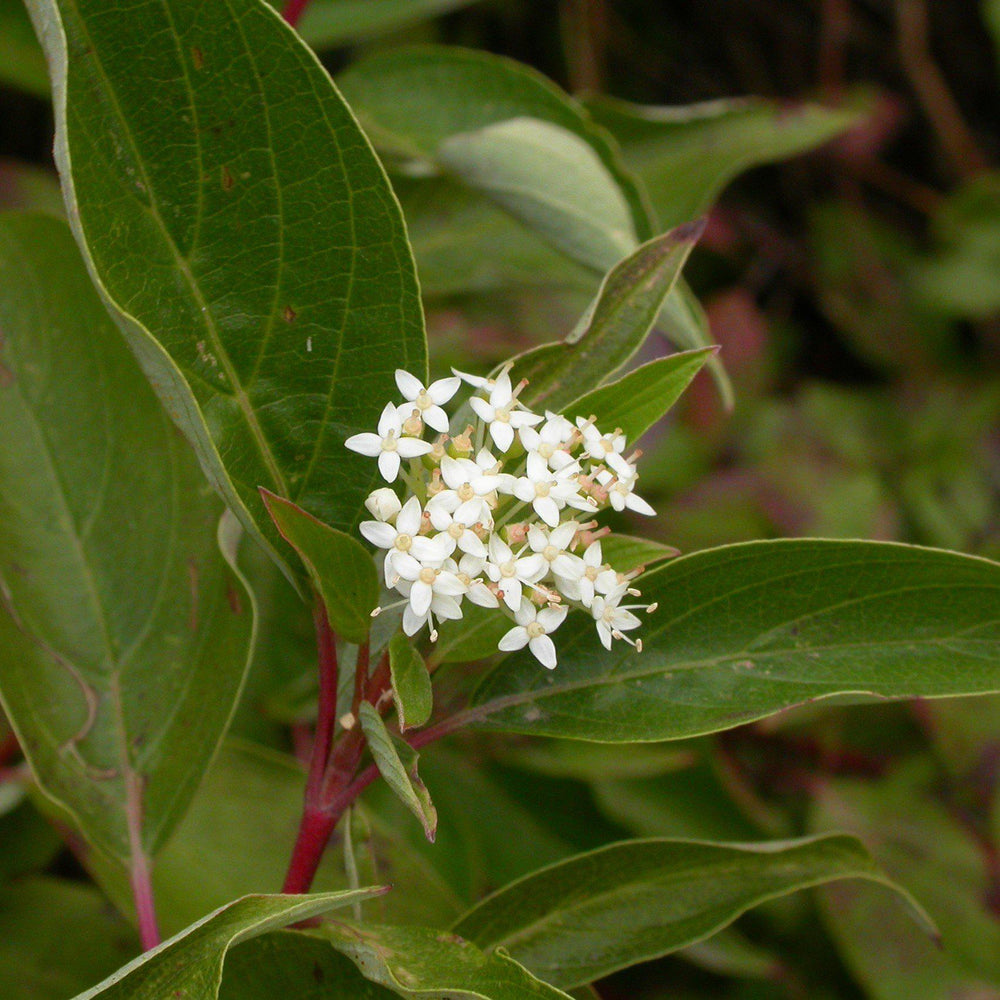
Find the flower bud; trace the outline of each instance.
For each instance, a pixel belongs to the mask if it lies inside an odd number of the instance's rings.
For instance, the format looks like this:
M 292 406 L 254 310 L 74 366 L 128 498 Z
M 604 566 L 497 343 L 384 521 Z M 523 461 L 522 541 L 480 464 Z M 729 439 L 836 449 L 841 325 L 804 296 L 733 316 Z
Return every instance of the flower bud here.
M 393 522 L 401 509 L 401 502 L 393 490 L 387 487 L 383 487 L 374 491 L 365 501 L 365 506 L 376 519 L 383 522 Z

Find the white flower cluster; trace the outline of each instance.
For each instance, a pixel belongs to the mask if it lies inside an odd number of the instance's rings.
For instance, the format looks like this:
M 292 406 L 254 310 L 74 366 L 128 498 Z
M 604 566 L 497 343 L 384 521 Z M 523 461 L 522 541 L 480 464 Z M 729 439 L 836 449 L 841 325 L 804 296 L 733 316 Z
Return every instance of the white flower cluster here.
M 517 400 L 527 382 L 512 387 L 508 366 L 493 380 L 457 372 L 426 387 L 408 371 L 396 370 L 396 382 L 405 402 L 385 405 L 375 433 L 356 434 L 346 441 L 346 447 L 377 460 L 381 475 L 392 484 L 400 477 L 409 495 L 405 502 L 388 486 L 375 490 L 365 502 L 374 519 L 360 524 L 361 534 L 385 553 L 381 563 L 386 585 L 402 594 L 404 632 L 411 636 L 429 624 L 432 642 L 438 637 L 434 621 L 461 619 L 463 600 L 504 613 L 515 623 L 499 642 L 500 651 L 528 648 L 548 669 L 556 666 L 556 649 L 551 637 L 565 619 L 570 606 L 583 608 L 592 616 L 601 642 L 610 650 L 614 638 L 642 648 L 641 643 L 624 634 L 642 624 L 633 610 L 654 611 L 655 605 L 622 604 L 627 595 L 641 596 L 630 584 L 639 571 L 621 575 L 604 562 L 600 538 L 610 530 L 580 518 L 610 507 L 652 515 L 653 509 L 635 493 L 637 451 L 625 458 L 626 440 L 620 430 L 603 435 L 592 418 L 571 420 L 556 413 L 535 414 Z M 444 408 L 465 380 L 478 392 L 468 401 L 478 420 L 451 437 Z M 438 433 L 432 442 L 422 439 L 426 427 Z

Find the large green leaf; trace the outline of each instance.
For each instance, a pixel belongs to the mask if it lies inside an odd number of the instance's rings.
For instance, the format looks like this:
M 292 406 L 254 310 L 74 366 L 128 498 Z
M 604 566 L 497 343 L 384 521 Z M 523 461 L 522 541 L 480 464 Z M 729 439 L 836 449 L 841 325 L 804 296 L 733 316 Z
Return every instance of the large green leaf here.
M 501 949 L 545 980 L 565 989 L 583 985 L 619 969 L 666 954 L 704 939 L 765 900 L 837 879 L 862 878 L 892 886 L 857 839 L 836 836 L 750 845 L 671 840 L 626 841 L 584 854 L 529 875 L 489 897 L 459 920 L 452 930 L 486 949 Z
M 22 0 L 0 0 L 0 83 L 13 85 L 40 97 L 49 97 L 49 84 L 44 57 L 32 30 L 31 23 Z
M 188 813 L 158 857 L 152 874 L 159 919 L 165 933 L 177 932 L 232 899 L 250 893 L 271 891 L 282 883 L 302 811 L 304 771 L 292 757 L 231 739 L 225 742 Z M 364 917 L 386 922 L 449 923 L 471 900 L 453 890 L 435 867 L 435 855 L 414 823 L 412 840 L 400 828 L 411 821 L 401 808 L 367 799 L 351 811 L 365 832 L 354 835 L 362 882 L 393 883 L 394 891 L 364 904 Z M 84 856 L 85 864 L 103 889 L 122 910 L 129 907 L 129 886 L 121 871 L 91 853 Z M 339 841 L 343 830 L 337 830 L 317 874 L 313 889 L 325 892 L 348 888 Z
M 564 411 L 569 418 L 578 415 L 586 417 L 596 416 L 596 423 L 603 430 L 610 431 L 618 426 L 632 444 L 670 409 L 714 352 L 712 347 L 673 355 L 647 363 L 612 383 L 600 387 L 569 404 Z
M 845 829 L 862 838 L 885 869 L 920 900 L 940 928 L 940 947 L 923 936 L 905 920 L 884 891 L 857 883 L 832 886 L 821 893 L 823 916 L 845 962 L 872 1000 L 903 1000 L 920 995 L 921 1000 L 944 1000 L 1000 997 L 1000 921 L 991 900 L 995 892 L 995 874 L 981 840 L 943 799 L 940 772 L 929 760 L 916 761 L 877 780 L 838 779 L 827 783 L 815 800 L 812 825 L 820 830 Z
M 221 738 L 237 698 L 250 651 L 254 611 L 241 580 L 220 553 L 216 535 L 221 509 L 188 447 L 167 418 L 95 294 L 66 224 L 48 216 L 13 215 L 0 218 L 0 324 L 4 336 L 0 373 L 0 696 L 42 789 L 68 811 L 89 841 L 111 856 L 134 864 L 157 850 L 183 812 Z M 233 538 L 222 539 L 231 559 Z
M 502 953 L 485 954 L 467 941 L 439 931 L 416 927 L 389 927 L 367 924 L 358 926 L 332 922 L 310 934 L 321 937 L 352 960 L 367 978 L 406 998 L 434 1000 L 444 997 L 455 1000 L 566 1000 L 563 992 L 535 978 L 519 964 Z
M 838 695 L 855 700 L 990 693 L 1000 690 L 1000 565 L 984 559 L 899 544 L 818 540 L 785 540 L 725 546 L 674 560 L 640 578 L 643 599 L 660 604 L 639 633 L 646 644 L 641 655 L 623 643 L 605 652 L 584 615 L 571 616 L 556 637 L 560 663 L 554 672 L 543 669 L 531 656 L 518 655 L 504 661 L 478 688 L 465 718 L 480 728 L 618 742 L 670 739 L 726 729 L 806 701 Z
M 559 411 L 581 395 L 580 390 L 598 386 L 628 361 L 643 344 L 703 228 L 701 223 L 677 228 L 644 244 L 613 267 L 606 276 L 593 302 L 575 330 L 563 341 L 540 346 L 514 359 L 514 377 L 529 379 L 529 384 L 521 398 L 533 406 Z
M 731 179 L 753 166 L 790 158 L 824 143 L 849 128 L 859 117 L 857 108 L 832 109 L 808 103 L 789 108 L 761 99 L 722 100 L 688 106 L 666 107 L 639 106 L 601 95 L 587 100 L 588 111 L 620 141 L 626 161 L 644 183 L 662 225 L 674 226 L 707 210 L 723 188 Z
M 307 896 L 246 896 L 216 911 L 154 949 L 145 953 L 101 983 L 78 996 L 75 1000 L 164 1000 L 169 997 L 214 1000 L 218 995 L 226 953 L 229 948 L 260 935 L 379 894 L 380 888 Z
M 315 589 L 322 597 L 329 620 L 334 632 L 349 642 L 359 644 L 367 640 L 372 624 L 371 612 L 378 604 L 379 588 L 377 572 L 371 555 L 355 537 L 328 526 L 289 501 L 262 490 L 267 509 L 282 535 L 296 550 L 306 566 Z
M 57 156 L 78 237 L 99 286 L 170 413 L 194 443 L 206 473 L 245 526 L 263 540 L 280 545 L 257 491 L 263 485 L 337 528 L 352 528 L 377 475 L 370 461 L 343 449 L 345 437 L 373 425 L 394 388 L 393 372 L 398 366 L 425 375 L 426 348 L 417 283 L 400 210 L 379 162 L 314 54 L 263 0 L 229 0 L 208 4 L 147 0 L 108 13 L 104 0 L 28 0 L 51 65 L 56 92 Z
M 527 119 L 551 126 L 580 140 L 598 158 L 606 174 L 602 197 L 612 200 L 614 188 L 626 201 L 633 238 L 644 240 L 652 235 L 643 194 L 623 166 L 618 148 L 603 129 L 596 127 L 581 105 L 532 68 L 488 53 L 449 46 L 422 46 L 390 49 L 358 62 L 338 77 L 338 83 L 376 147 L 395 160 L 420 161 L 435 170 L 445 165 L 439 160 L 443 144 L 459 136 L 490 136 L 487 130 Z M 560 189 L 570 204 L 575 202 L 573 192 L 557 181 L 549 196 Z M 614 264 L 615 256 L 597 265 L 602 270 Z M 500 170 L 512 169 L 501 157 L 496 162 Z
M 51 878 L 30 878 L 0 889 L 0 994 L 7 1000 L 65 1000 L 110 974 L 139 952 L 139 943 L 130 927 L 108 907 L 102 895 L 90 886 Z

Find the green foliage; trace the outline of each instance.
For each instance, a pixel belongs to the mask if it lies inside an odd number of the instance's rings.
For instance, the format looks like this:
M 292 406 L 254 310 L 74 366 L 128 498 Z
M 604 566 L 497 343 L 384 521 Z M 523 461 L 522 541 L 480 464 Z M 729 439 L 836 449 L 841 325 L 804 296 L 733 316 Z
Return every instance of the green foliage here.
M 564 989 L 589 983 L 616 970 L 692 944 L 725 926 L 747 909 L 770 898 L 824 882 L 846 878 L 862 878 L 888 884 L 860 842 L 844 836 L 792 842 L 772 842 L 759 847 L 688 841 L 626 841 L 565 861 L 520 880 L 488 898 L 458 921 L 453 930 L 484 948 L 503 950 L 540 976 Z
M 362 702 L 359 711 L 359 721 L 367 739 L 369 748 L 380 773 L 388 785 L 421 824 L 427 839 L 434 842 L 437 824 L 437 813 L 426 787 L 419 777 L 417 770 L 418 755 L 403 741 L 393 741 L 377 709 L 367 702 Z
M 396 995 L 411 998 L 447 996 L 459 1000 L 555 1000 L 566 997 L 563 992 L 536 979 L 519 964 L 501 952 L 487 955 L 470 943 L 445 932 L 422 928 L 381 927 L 377 925 L 352 926 L 340 923 L 328 925 L 316 933 L 353 961 L 368 979 L 390 988 Z
M 930 700 L 1000 691 L 1000 476 L 996 445 L 997 196 L 984 120 L 934 122 L 944 156 L 918 149 L 920 85 L 904 150 L 927 176 L 911 179 L 893 148 L 892 94 L 830 107 L 750 98 L 665 108 L 729 49 L 683 50 L 701 11 L 663 23 L 657 4 L 624 5 L 606 22 L 586 5 L 470 4 L 469 0 L 311 0 L 299 22 L 284 1 L 0 0 L 0 207 L 47 212 L 0 217 L 0 995 L 17 998 L 360 998 L 727 1000 L 992 996 L 998 993 L 996 698 Z M 554 516 L 586 523 L 573 544 L 600 599 L 577 600 L 552 570 L 533 599 L 578 607 L 559 629 L 557 665 L 497 649 L 513 623 L 496 609 L 448 603 L 448 587 L 490 604 L 472 561 L 441 581 L 428 631 L 415 606 L 443 562 L 415 568 L 402 553 L 499 533 L 522 555 L 534 502 L 501 479 L 494 519 L 441 531 L 428 504 L 447 452 L 468 454 L 460 438 L 404 464 L 372 517 L 414 494 L 425 509 L 383 575 L 356 530 L 378 473 L 344 441 L 373 427 L 406 371 L 427 382 L 426 303 L 437 368 L 486 374 L 512 356 L 520 401 L 584 423 L 554 432 L 574 455 L 601 448 L 585 419 L 630 439 L 621 461 L 582 458 L 579 505 Z M 817 82 L 823 94 L 847 93 L 869 35 L 852 36 L 851 60 L 826 20 Z M 850 130 L 816 170 L 759 174 L 714 211 L 720 191 L 746 169 L 802 153 Z M 440 40 L 516 50 L 527 41 L 548 72 L 598 89 L 579 100 L 524 63 Z M 46 163 L 9 160 L 7 151 L 50 148 L 42 99 L 52 91 L 61 192 Z M 638 528 L 625 458 L 643 436 L 640 491 L 659 513 Z M 629 588 L 643 621 L 602 616 Z M 443 400 L 452 431 L 463 432 L 471 406 Z M 521 474 L 528 433 L 506 453 L 506 472 Z M 753 51 L 736 4 L 723 26 Z M 343 97 L 310 47 L 330 49 Z M 941 930 L 943 949 L 918 925 L 924 906 Z M 722 389 L 723 407 L 696 375 L 705 366 Z M 323 685 L 317 679 L 314 623 L 323 642 Z M 800 540 L 809 533 L 897 542 Z M 471 453 L 492 444 L 480 421 Z M 50 83 L 26 11 L 48 55 Z M 283 885 L 320 895 L 268 895 Z
M 620 428 L 630 442 L 637 440 L 670 409 L 713 353 L 712 348 L 696 351 L 683 352 L 643 365 L 614 382 L 597 388 L 569 404 L 566 409 L 569 416 L 596 416 L 598 425 L 603 428 Z
M 399 210 L 384 174 L 350 112 L 309 50 L 268 8 L 253 0 L 201 8 L 148 2 L 103 18 L 104 5 L 31 0 L 30 6 L 57 74 L 58 157 L 78 236 L 99 287 L 168 410 L 192 442 L 211 481 L 251 534 L 274 545 L 278 542 L 257 490 L 263 485 L 337 528 L 354 526 L 364 497 L 374 484 L 371 465 L 343 448 L 345 437 L 375 421 L 397 365 L 423 373 L 426 349 L 415 274 Z M 155 100 L 147 83 L 133 72 L 150 37 L 158 38 Z M 114 156 L 109 158 L 108 135 L 115 135 Z
M 591 622 L 570 619 L 564 627 L 573 637 L 563 643 L 566 659 L 555 677 L 526 654 L 512 657 L 487 676 L 475 692 L 468 719 L 476 728 L 616 742 L 670 739 L 726 729 L 806 701 L 837 695 L 865 699 L 988 693 L 997 687 L 999 565 L 986 560 L 908 546 L 858 542 L 788 540 L 728 546 L 676 559 L 642 577 L 643 597 L 660 605 L 644 630 L 644 652 L 637 657 L 630 647 L 605 651 L 593 641 Z
M 423 726 L 429 720 L 432 710 L 432 690 L 431 679 L 423 659 L 401 633 L 394 636 L 389 645 L 390 667 L 394 701 L 401 730 Z
M 0 216 L 0 287 L 27 289 L 30 294 L 0 298 L 0 328 L 4 333 L 0 410 L 0 589 L 5 601 L 0 617 L 0 685 L 4 706 L 44 791 L 67 810 L 84 836 L 99 849 L 131 866 L 158 850 L 189 803 L 235 706 L 249 655 L 253 624 L 252 602 L 232 564 L 232 538 L 216 539 L 221 506 L 207 487 L 192 454 L 163 413 L 94 293 L 65 223 L 47 216 Z
M 218 996 L 223 964 L 229 948 L 259 935 L 343 907 L 381 891 L 368 889 L 351 892 L 320 894 L 313 896 L 246 896 L 211 914 L 154 950 L 139 957 L 108 979 L 80 995 L 76 1000 L 91 1000 L 99 997 L 108 1000 L 161 1000 L 165 996 L 203 998 L 213 1000 Z
M 649 241 L 609 271 L 597 295 L 578 325 L 563 342 L 543 345 L 514 359 L 513 377 L 530 380 L 523 400 L 537 408 L 546 408 L 559 412 L 579 396 L 581 387 L 595 387 L 627 363 L 642 346 L 701 232 L 701 225 L 683 227 Z
M 321 596 L 332 628 L 347 641 L 358 644 L 366 642 L 371 626 L 371 612 L 378 602 L 379 586 L 374 564 L 361 543 L 352 536 L 327 526 L 292 503 L 262 489 L 265 505 L 282 536 L 296 550 L 306 567 L 315 590 Z

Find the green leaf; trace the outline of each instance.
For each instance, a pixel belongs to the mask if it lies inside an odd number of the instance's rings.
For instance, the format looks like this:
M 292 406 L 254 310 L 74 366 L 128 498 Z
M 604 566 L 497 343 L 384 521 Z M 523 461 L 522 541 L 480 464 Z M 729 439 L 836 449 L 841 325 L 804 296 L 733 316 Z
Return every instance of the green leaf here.
M 613 198 L 607 188 L 617 188 L 629 206 L 633 235 L 642 241 L 652 236 L 644 196 L 629 173 L 623 168 L 619 150 L 603 129 L 596 127 L 580 104 L 535 70 L 509 59 L 487 53 L 450 46 L 417 46 L 390 49 L 358 62 L 338 77 L 338 84 L 375 146 L 392 160 L 421 162 L 431 169 L 440 169 L 439 154 L 443 143 L 452 138 L 530 118 L 576 136 L 598 158 L 607 175 L 606 198 Z M 601 271 L 614 264 L 614 258 L 600 262 Z M 497 167 L 508 170 L 512 165 L 499 162 Z
M 265 891 L 282 882 L 301 815 L 305 772 L 292 757 L 229 738 L 224 743 L 188 813 L 158 857 L 153 870 L 153 886 L 161 926 L 166 934 L 175 933 L 236 897 Z M 351 811 L 368 830 L 354 839 L 362 882 L 388 882 L 400 889 L 364 904 L 367 918 L 390 922 L 434 924 L 450 922 L 469 903 L 452 890 L 433 864 L 433 849 L 415 827 L 413 842 L 399 832 L 404 818 L 395 809 L 395 797 L 390 810 L 368 797 Z M 131 907 L 128 878 L 91 851 L 82 857 L 92 876 L 120 909 Z M 349 888 L 339 843 L 343 831 L 336 831 L 314 882 L 313 890 L 325 892 Z
M 0 39 L 4 40 L 0 48 L 0 83 L 12 85 L 42 98 L 49 98 L 49 83 L 44 56 L 35 36 L 22 0 L 0 0 Z
M 337 528 L 351 529 L 378 474 L 369 460 L 344 449 L 346 437 L 373 424 L 395 390 L 393 372 L 399 366 L 425 377 L 426 346 L 416 277 L 401 214 L 384 172 L 350 112 L 311 51 L 271 8 L 258 0 L 193 5 L 183 0 L 142 0 L 108 17 L 104 0 L 28 0 L 56 79 L 57 157 L 77 236 L 104 296 L 170 413 L 193 442 L 207 475 L 248 530 L 266 544 L 280 544 L 257 490 L 263 485 Z
M 630 443 L 634 442 L 670 409 L 704 365 L 716 353 L 714 348 L 685 352 L 656 360 L 641 366 L 614 382 L 591 391 L 565 408 L 567 417 L 596 415 L 598 426 L 604 429 L 621 428 Z
M 48 868 L 64 846 L 62 839 L 28 799 L 26 790 L 16 782 L 7 780 L 0 787 L 0 800 L 9 795 L 15 800 L 8 803 L 11 808 L 0 808 L 0 883 L 5 883 L 26 874 Z
M 326 525 L 291 502 L 275 495 L 262 488 L 261 492 L 268 512 L 284 538 L 298 553 L 306 567 L 314 587 L 322 597 L 330 623 L 335 633 L 351 643 L 360 644 L 367 640 L 371 626 L 371 611 L 378 605 L 379 585 L 374 560 L 362 544 L 352 536 Z
M 305 1000 L 391 1000 L 398 995 L 366 980 L 349 959 L 332 949 L 326 942 L 292 931 L 276 931 L 237 945 L 227 954 L 219 1000 L 272 1000 L 283 997 Z
M 904 919 L 887 894 L 874 887 L 850 884 L 828 888 L 820 894 L 822 915 L 844 960 L 867 995 L 877 1000 L 901 1000 L 919 995 L 922 1000 L 948 1000 L 955 997 L 992 997 L 1000 995 L 1000 922 L 991 903 L 996 878 L 981 840 L 944 800 L 940 773 L 930 760 L 916 760 L 878 780 L 837 779 L 824 784 L 815 801 L 811 825 L 817 829 L 842 828 L 862 838 L 882 866 L 921 901 L 940 928 L 940 943 L 927 940 Z
M 667 559 L 674 558 L 680 554 L 677 549 L 650 539 L 613 532 L 601 539 L 603 559 L 618 572 L 627 573 L 641 566 L 650 567 Z
M 474 0 L 311 0 L 298 26 L 299 33 L 313 47 L 321 49 L 354 43 L 382 34 L 399 31 L 421 21 L 469 5 Z M 273 0 L 273 5 L 280 8 L 279 0 Z
M 680 227 L 646 243 L 611 269 L 606 276 L 596 297 L 576 329 L 562 342 L 543 345 L 514 358 L 513 376 L 528 379 L 530 383 L 522 395 L 523 400 L 536 408 L 543 407 L 557 411 L 579 397 L 581 388 L 598 386 L 628 361 L 644 342 L 694 245 L 703 230 L 703 222 Z
M 430 676 L 423 658 L 402 633 L 397 633 L 389 643 L 390 668 L 394 701 L 396 706 L 400 730 L 423 726 L 429 720 L 433 705 L 433 697 Z
M 44 792 L 67 810 L 86 838 L 113 858 L 135 861 L 155 853 L 184 811 L 218 745 L 237 699 L 252 644 L 253 602 L 232 564 L 234 540 L 220 509 L 189 448 L 170 423 L 93 291 L 66 224 L 50 216 L 0 216 L 0 290 L 0 330 L 0 567 L 0 692 L 4 707 Z
M 389 734 L 378 710 L 368 702 L 362 702 L 359 709 L 360 722 L 376 765 L 389 786 L 421 824 L 428 840 L 434 842 L 437 824 L 437 814 L 426 788 L 417 773 L 418 754 L 402 740 L 394 740 Z
M 623 643 L 605 652 L 585 615 L 571 615 L 556 638 L 560 664 L 551 672 L 521 653 L 506 660 L 480 683 L 465 718 L 478 728 L 560 736 L 608 743 L 672 739 L 727 729 L 807 701 L 839 695 L 850 701 L 997 693 L 1000 682 L 1000 565 L 985 559 L 891 543 L 814 540 L 781 540 L 725 546 L 676 559 L 638 580 L 644 600 L 660 604 L 639 633 L 646 646 L 641 655 Z
M 563 992 L 536 979 L 519 964 L 500 951 L 487 955 L 468 942 L 447 933 L 419 927 L 384 927 L 368 924 L 354 927 L 337 921 L 308 934 L 324 939 L 354 962 L 367 978 L 407 998 L 440 998 L 444 996 L 454 1000 L 566 1000 Z
M 65 1000 L 110 974 L 140 951 L 140 946 L 132 929 L 108 907 L 104 898 L 93 888 L 76 882 L 36 877 L 0 889 L 0 994 L 7 1000 Z
M 251 895 L 235 901 L 209 915 L 154 949 L 145 953 L 101 983 L 78 996 L 74 1000 L 163 1000 L 167 997 L 187 997 L 214 1000 L 218 995 L 226 953 L 233 946 L 257 936 L 379 894 L 385 890 L 376 888 L 347 892 L 320 894 L 309 896 Z
M 791 107 L 760 99 L 721 100 L 686 106 L 654 107 L 637 105 L 600 95 L 587 100 L 588 111 L 620 141 L 627 164 L 642 179 L 662 224 L 669 227 L 706 212 L 726 184 L 739 174 L 756 165 L 788 159 L 824 143 L 854 125 L 860 117 L 858 108 L 833 109 L 807 103 Z
M 749 845 L 666 840 L 626 841 L 563 861 L 526 877 L 495 893 L 460 919 L 453 930 L 483 948 L 505 952 L 539 976 L 565 990 L 582 985 L 615 971 L 662 955 L 704 939 L 760 902 L 836 879 L 861 878 L 892 886 L 859 841 L 845 835 Z M 922 911 L 910 899 L 915 915 L 923 919 Z
M 567 128 L 534 118 L 519 117 L 448 137 L 437 148 L 437 162 L 473 189 L 482 192 L 570 258 L 600 270 L 627 255 L 637 244 L 628 202 L 589 143 Z

